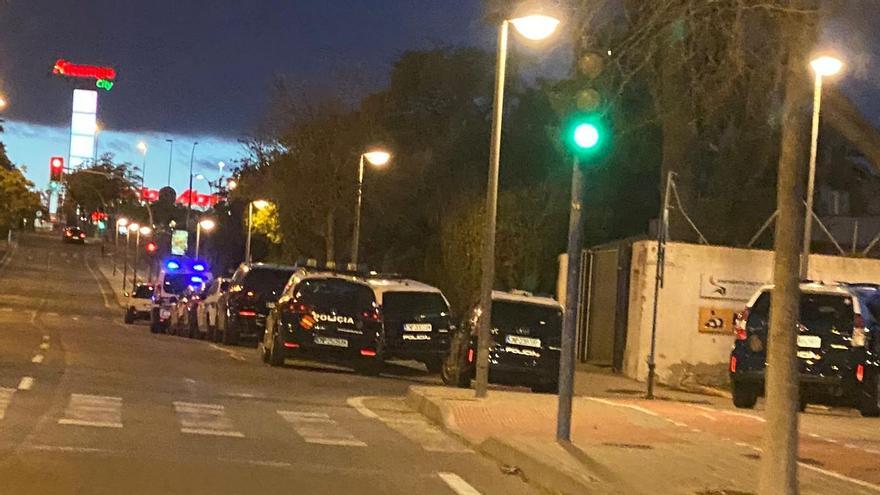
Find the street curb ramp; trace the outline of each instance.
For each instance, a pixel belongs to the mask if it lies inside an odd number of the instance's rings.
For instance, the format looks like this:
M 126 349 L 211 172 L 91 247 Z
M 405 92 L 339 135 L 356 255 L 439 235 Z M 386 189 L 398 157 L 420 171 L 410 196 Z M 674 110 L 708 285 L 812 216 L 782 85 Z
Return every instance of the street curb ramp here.
M 530 442 L 520 439 L 504 439 L 491 436 L 480 442 L 469 438 L 457 427 L 454 416 L 443 398 L 429 396 L 422 387 L 410 386 L 407 396 L 407 404 L 443 429 L 474 447 L 477 451 L 502 465 L 516 467 L 528 482 L 550 493 L 566 495 L 597 494 L 621 494 L 626 493 L 611 488 L 608 482 L 592 474 L 588 466 L 589 461 L 585 462 L 573 451 L 578 449 L 574 446 L 566 446 L 553 442 Z M 567 458 L 568 462 L 558 463 L 559 458 Z

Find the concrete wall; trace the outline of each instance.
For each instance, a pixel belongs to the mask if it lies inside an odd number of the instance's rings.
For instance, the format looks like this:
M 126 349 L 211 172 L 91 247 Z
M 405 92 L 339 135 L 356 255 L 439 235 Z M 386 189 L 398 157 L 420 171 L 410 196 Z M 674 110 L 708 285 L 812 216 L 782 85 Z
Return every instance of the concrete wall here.
M 665 283 L 659 297 L 656 357 L 658 378 L 661 382 L 676 385 L 698 384 L 722 386 L 727 384 L 726 367 L 733 338 L 731 318 L 734 313 L 742 310 L 757 286 L 772 281 L 773 252 L 769 251 L 671 243 L 667 245 Z M 647 377 L 647 358 L 650 346 L 656 263 L 656 242 L 642 241 L 634 244 L 631 272 L 629 318 L 623 372 L 628 376 L 643 380 Z M 880 260 L 848 258 L 813 254 L 810 263 L 810 278 L 825 281 L 880 282 Z

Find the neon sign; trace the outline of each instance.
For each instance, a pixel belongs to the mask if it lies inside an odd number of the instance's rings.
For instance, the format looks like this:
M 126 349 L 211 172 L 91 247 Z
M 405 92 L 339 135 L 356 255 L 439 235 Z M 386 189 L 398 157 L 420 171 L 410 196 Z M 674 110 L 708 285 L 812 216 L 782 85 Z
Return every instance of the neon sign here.
M 189 198 L 192 197 L 192 205 L 198 207 L 204 208 L 211 207 L 217 204 L 220 200 L 219 196 L 215 194 L 201 194 L 194 190 L 186 190 L 176 198 L 175 203 L 186 206 L 189 202 Z M 142 188 L 140 192 L 140 200 L 152 203 L 158 201 L 159 197 L 159 191 L 154 189 Z
M 69 77 L 88 78 L 99 80 L 113 81 L 116 77 L 116 72 L 114 68 L 89 65 L 75 64 L 63 59 L 58 59 L 53 68 L 53 74 L 57 74 Z

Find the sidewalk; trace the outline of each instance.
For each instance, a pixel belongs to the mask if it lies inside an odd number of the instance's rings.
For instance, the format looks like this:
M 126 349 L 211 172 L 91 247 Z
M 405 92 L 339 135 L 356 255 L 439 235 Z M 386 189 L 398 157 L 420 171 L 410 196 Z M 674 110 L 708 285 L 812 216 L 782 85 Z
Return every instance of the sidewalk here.
M 717 413 L 707 406 L 674 400 L 656 401 L 580 396 L 573 399 L 572 444 L 561 445 L 555 441 L 557 396 L 491 389 L 488 399 L 475 399 L 473 390 L 425 386 L 412 386 L 407 397 L 409 405 L 440 426 L 506 467 L 518 471 L 530 482 L 551 493 L 572 494 L 682 494 L 716 495 L 736 493 L 746 495 L 756 492 L 760 453 L 760 436 L 763 426 L 755 417 L 737 412 Z M 863 486 L 856 480 L 814 467 L 808 470 L 801 462 L 801 494 L 822 494 L 833 493 L 862 494 L 877 493 L 874 486 Z M 707 416 L 722 433 L 695 423 L 687 424 L 675 419 L 686 409 L 690 414 Z M 585 388 L 635 382 L 620 377 L 601 377 Z M 753 438 L 752 442 L 736 441 L 736 435 L 724 433 L 733 430 L 747 431 Z
M 102 259 L 97 263 L 97 267 L 100 273 L 109 285 L 112 292 L 115 297 L 115 301 L 119 306 L 124 308 L 126 303 L 126 299 L 123 289 L 123 270 L 121 264 L 117 266 L 116 275 L 113 274 L 113 256 L 111 251 L 106 257 Z M 128 277 L 126 284 L 126 290 L 131 290 L 131 284 L 132 278 L 131 267 L 129 267 Z

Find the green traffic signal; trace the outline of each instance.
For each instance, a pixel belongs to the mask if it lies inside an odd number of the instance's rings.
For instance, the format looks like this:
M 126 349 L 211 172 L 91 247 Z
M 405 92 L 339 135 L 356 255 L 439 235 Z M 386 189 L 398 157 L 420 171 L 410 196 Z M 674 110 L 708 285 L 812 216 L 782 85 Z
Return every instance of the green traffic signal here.
M 592 123 L 581 123 L 574 128 L 573 135 L 574 142 L 577 147 L 584 150 L 592 149 L 598 145 L 600 140 L 600 133 L 598 128 Z
M 565 127 L 565 132 L 564 139 L 569 150 L 576 154 L 584 156 L 594 156 L 602 153 L 605 148 L 607 148 L 609 137 L 609 133 L 600 115 L 596 114 L 584 114 L 572 116 Z

